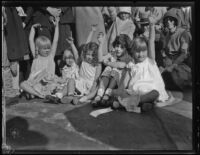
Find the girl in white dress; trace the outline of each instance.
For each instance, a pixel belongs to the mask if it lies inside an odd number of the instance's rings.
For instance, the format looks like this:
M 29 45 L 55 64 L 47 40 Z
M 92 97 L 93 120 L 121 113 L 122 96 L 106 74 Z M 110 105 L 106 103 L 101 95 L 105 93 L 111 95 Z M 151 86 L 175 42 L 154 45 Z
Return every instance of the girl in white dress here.
M 57 46 L 59 33 L 59 26 L 58 26 L 60 18 L 58 17 L 54 20 L 55 28 L 53 43 L 51 45 L 51 42 L 47 37 L 43 36 L 38 36 L 34 42 L 35 33 L 35 29 L 37 28 L 41 28 L 41 24 L 34 24 L 31 29 L 29 37 L 30 48 L 34 58 L 31 68 L 31 72 L 27 81 L 22 82 L 20 85 L 21 89 L 30 94 L 33 96 L 36 96 L 42 98 L 51 93 L 51 91 L 54 87 L 54 85 L 48 85 L 46 81 L 44 80 L 50 80 L 55 74 L 55 65 L 54 58 Z
M 71 48 L 74 54 L 74 56 L 77 61 L 76 60 L 78 67 L 79 65 L 79 73 L 78 77 L 73 79 L 73 83 L 72 81 L 70 82 L 74 84 L 74 87 L 71 86 L 70 90 L 68 90 L 72 93 L 67 96 L 62 98 L 61 101 L 63 103 L 71 102 L 73 98 L 73 96 L 79 93 L 80 96 L 82 96 L 79 101 L 82 102 L 84 102 L 90 99 L 91 98 L 91 94 L 94 94 L 97 90 L 97 80 L 98 80 L 101 73 L 101 63 L 99 63 L 98 58 L 98 53 L 99 49 L 102 49 L 102 46 L 100 46 L 96 43 L 95 42 L 91 42 L 91 37 L 92 39 L 93 34 L 96 30 L 96 26 L 94 24 L 87 39 L 87 41 L 83 48 L 80 58 L 78 52 L 71 37 L 67 39 L 69 44 L 71 45 Z
M 46 96 L 46 99 L 55 103 L 59 103 L 61 102 L 60 99 L 67 95 L 68 96 L 73 96 L 75 91 L 74 84 L 75 83 L 74 80 L 78 78 L 79 78 L 79 68 L 77 64 L 77 58 L 73 52 L 69 49 L 66 49 L 63 54 L 63 58 L 60 65 L 60 68 L 62 75 L 59 79 L 60 83 L 59 88 L 58 86 L 54 93 L 56 94 Z M 62 84 L 61 82 L 62 80 Z
M 165 85 L 162 78 L 159 70 L 157 65 L 155 61 L 155 47 L 154 43 L 155 39 L 155 22 L 154 13 L 149 17 L 150 27 L 150 34 L 148 44 L 144 38 L 140 37 L 135 38 L 130 52 L 131 57 L 135 60 L 127 65 L 122 63 L 115 64 L 119 67 L 125 67 L 128 71 L 125 77 L 129 77 L 128 83 L 126 88 L 120 88 L 117 90 L 113 90 L 112 95 L 114 96 L 118 96 L 117 101 L 113 102 L 113 107 L 119 107 L 120 105 L 128 111 L 138 112 L 150 110 L 155 102 L 158 101 L 165 102 L 169 97 L 165 89 Z

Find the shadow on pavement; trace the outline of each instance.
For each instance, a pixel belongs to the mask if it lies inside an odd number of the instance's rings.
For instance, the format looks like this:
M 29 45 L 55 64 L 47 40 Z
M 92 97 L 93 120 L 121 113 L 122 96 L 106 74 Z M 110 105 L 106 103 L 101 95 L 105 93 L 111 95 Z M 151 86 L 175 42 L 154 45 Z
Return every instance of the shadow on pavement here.
M 143 150 L 192 150 L 192 120 L 189 119 L 163 109 L 157 108 L 150 112 L 141 114 L 134 113 L 130 113 L 123 111 L 114 111 L 107 113 L 101 115 L 95 118 L 89 115 L 91 111 L 95 110 L 90 105 L 86 105 L 86 106 L 75 109 L 71 111 L 65 113 L 65 114 L 73 126 L 76 130 L 85 134 L 90 137 L 97 139 L 102 142 L 120 149 Z
M 6 131 L 7 143 L 10 145 L 15 149 L 21 149 L 23 146 L 23 148 L 27 146 L 33 146 L 34 149 L 34 146 L 40 146 L 39 149 L 44 149 L 46 144 L 48 143 L 48 141 L 47 137 L 40 133 L 35 131 L 29 130 L 29 124 L 26 119 L 17 116 L 17 117 L 12 118 L 8 120 L 7 119 L 6 126 Z M 38 150 L 38 147 L 37 148 Z

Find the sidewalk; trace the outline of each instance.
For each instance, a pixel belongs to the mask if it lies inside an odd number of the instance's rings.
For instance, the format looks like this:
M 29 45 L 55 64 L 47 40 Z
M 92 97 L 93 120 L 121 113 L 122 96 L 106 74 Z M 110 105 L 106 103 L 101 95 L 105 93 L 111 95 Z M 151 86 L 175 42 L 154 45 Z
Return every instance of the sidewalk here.
M 191 92 L 186 92 L 190 94 L 183 94 L 183 97 L 188 96 L 184 100 L 177 104 L 164 107 L 162 109 L 156 108 L 154 112 L 149 114 L 141 115 L 130 114 L 116 111 L 104 115 L 96 120 L 89 115 L 90 110 L 92 110 L 88 104 L 77 105 L 77 106 L 66 104 L 55 105 L 48 103 L 44 103 L 39 99 L 28 101 L 16 98 L 13 103 L 7 104 L 6 113 L 7 111 L 7 142 L 13 149 L 20 150 L 123 150 L 123 148 L 130 150 L 134 149 L 139 150 L 161 148 L 165 150 L 192 150 L 192 113 Z M 146 121 L 150 126 L 157 125 L 157 129 L 147 129 L 148 133 L 142 133 L 138 136 L 138 140 L 133 134 L 135 129 L 135 132 L 140 132 L 139 130 L 143 129 L 142 125 Z M 127 133 L 125 133 L 124 129 L 119 127 L 116 131 L 116 133 L 112 133 L 113 128 L 114 126 L 118 127 L 122 121 L 127 127 Z M 127 119 L 134 119 L 136 121 L 145 120 L 142 124 L 135 124 L 129 120 L 119 120 L 122 115 Z M 152 142 L 158 142 L 158 144 L 149 144 L 144 134 L 147 134 L 148 140 L 152 138 Z M 167 138 L 162 138 L 166 131 L 172 139 Z M 134 143 L 127 147 L 123 147 L 122 143 Z M 145 146 L 138 143 L 147 141 Z M 105 132 L 100 134 L 97 130 Z M 140 128 L 134 129 L 134 127 L 140 126 Z M 159 131 L 155 134 L 154 130 L 158 130 Z M 163 129 L 163 124 L 166 130 L 165 132 Z M 169 114 L 172 118 L 167 118 Z M 84 120 L 84 122 L 79 122 L 79 120 Z M 185 124 L 180 124 L 182 120 Z M 128 139 L 134 137 L 137 139 Z M 139 139 L 143 136 L 143 140 Z M 115 140 L 119 140 L 116 144 Z M 111 117 L 115 120 L 109 119 Z M 173 145 L 169 144 L 173 142 Z

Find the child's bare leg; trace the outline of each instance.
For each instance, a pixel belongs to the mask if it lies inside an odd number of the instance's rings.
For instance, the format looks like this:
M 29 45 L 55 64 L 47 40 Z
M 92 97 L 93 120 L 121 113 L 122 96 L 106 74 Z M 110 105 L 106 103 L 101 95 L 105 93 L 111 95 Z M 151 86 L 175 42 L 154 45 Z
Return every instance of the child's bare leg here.
M 67 95 L 73 95 L 75 90 L 75 80 L 73 79 L 69 79 L 67 85 L 64 86 L 62 90 L 58 91 L 56 94 L 57 97 L 61 99 L 62 98 Z
M 23 82 L 20 84 L 20 88 L 29 93 L 32 95 L 39 96 L 37 97 L 43 98 L 45 97 L 41 95 L 33 89 L 30 85 L 25 82 Z
M 75 80 L 73 79 L 69 79 L 67 86 L 68 90 L 68 95 L 74 95 L 75 89 Z
M 66 84 L 61 91 L 60 89 L 55 95 L 57 95 L 55 96 L 61 99 L 62 98 L 67 95 L 68 91 L 68 86 Z
M 109 96 L 111 96 L 113 88 L 115 88 L 117 84 L 117 82 L 115 78 L 113 76 L 110 80 L 110 82 L 107 89 L 106 90 L 104 95 L 103 100 L 108 100 L 109 98 Z
M 74 98 L 75 86 L 75 80 L 73 79 L 69 79 L 67 85 L 63 91 L 63 98 L 61 98 L 61 103 L 65 104 L 70 103 L 77 104 L 78 102 L 78 98 L 77 100 L 75 96 Z
M 109 84 L 110 78 L 106 76 L 103 76 L 100 81 L 99 88 L 97 91 L 97 97 L 96 95 L 95 100 L 98 100 L 99 101 L 103 95 L 105 91 L 105 90 L 108 86 Z
M 95 94 L 96 95 L 98 88 L 96 88 L 92 90 L 91 93 L 90 92 L 87 96 L 88 101 L 89 100 L 93 98 L 94 98 Z

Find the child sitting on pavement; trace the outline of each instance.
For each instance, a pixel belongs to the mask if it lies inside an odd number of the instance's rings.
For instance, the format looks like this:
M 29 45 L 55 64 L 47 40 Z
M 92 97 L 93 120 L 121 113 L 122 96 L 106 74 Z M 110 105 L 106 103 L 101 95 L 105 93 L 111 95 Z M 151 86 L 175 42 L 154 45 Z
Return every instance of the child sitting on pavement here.
M 118 86 L 123 72 L 123 69 L 118 69 L 114 67 L 116 66 L 109 63 L 112 62 L 123 62 L 128 64 L 132 59 L 128 53 L 129 48 L 131 43 L 130 39 L 127 35 L 124 34 L 118 35 L 113 43 L 114 51 L 111 53 L 110 53 L 105 56 L 100 56 L 100 61 L 104 61 L 103 62 L 106 67 L 101 75 L 101 77 L 99 87 L 97 92 L 97 96 L 95 98 L 92 103 L 93 106 L 107 106 L 107 101 L 108 101 L 111 94 L 112 90 L 113 89 Z
M 71 103 L 76 104 L 80 101 L 81 102 L 85 102 L 91 98 L 91 94 L 93 94 L 96 90 L 97 83 L 99 76 L 101 73 L 101 65 L 98 61 L 98 50 L 100 49 L 98 44 L 94 42 L 90 42 L 93 34 L 96 30 L 96 26 L 92 26 L 92 29 L 88 37 L 86 44 L 83 48 L 80 58 L 78 52 L 74 44 L 73 39 L 72 37 L 68 38 L 67 40 L 71 47 L 74 57 L 73 62 L 69 62 L 75 66 L 80 66 L 79 70 L 77 75 L 77 68 L 76 71 L 76 76 L 70 78 L 70 79 L 69 83 L 68 81 L 69 87 L 65 87 L 65 89 L 55 94 L 57 99 L 56 98 L 56 103 L 59 99 L 61 103 Z M 65 55 L 71 55 L 68 51 Z M 78 101 L 77 93 L 79 97 L 80 95 L 81 97 Z M 66 60 L 67 65 L 68 63 L 67 61 L 69 60 Z
M 57 17 L 54 22 L 55 26 L 55 29 L 53 42 L 51 45 L 51 42 L 47 37 L 43 36 L 38 36 L 34 42 L 35 33 L 35 29 L 37 28 L 41 28 L 41 24 L 34 24 L 31 29 L 29 37 L 30 48 L 34 58 L 31 69 L 31 72 L 27 81 L 22 82 L 20 85 L 21 89 L 31 95 L 31 98 L 35 98 L 33 97 L 36 96 L 40 98 L 45 98 L 45 96 L 51 94 L 51 92 L 57 87 L 56 83 L 60 80 L 54 79 L 55 73 L 55 65 L 54 58 L 57 46 L 59 33 L 59 25 L 58 27 L 59 21 L 59 17 Z
M 153 108 L 154 102 L 160 101 L 160 106 L 169 99 L 169 97 L 165 89 L 165 85 L 155 60 L 155 27 L 154 29 L 155 24 L 154 13 L 149 17 L 150 27 L 150 32 L 149 39 L 147 45 L 146 39 L 142 37 L 137 37 L 134 39 L 132 47 L 130 53 L 131 57 L 134 59 L 134 63 L 131 62 L 127 65 L 123 62 L 118 63 L 119 68 L 127 68 L 127 73 L 125 77 L 128 76 L 130 80 L 124 85 L 120 88 L 112 91 L 112 96 L 114 96 L 112 102 L 112 107 L 117 108 L 122 107 L 126 109 L 126 111 L 139 113 L 142 111 L 147 111 Z

